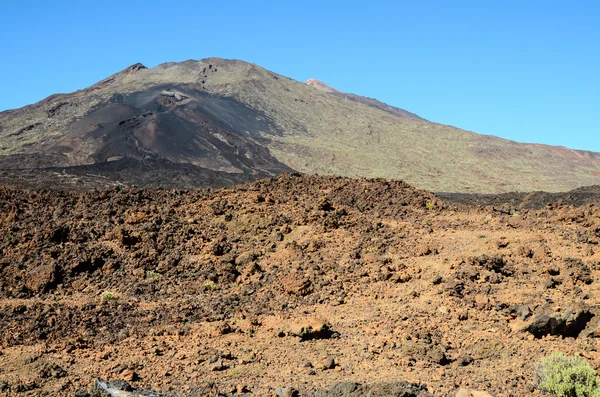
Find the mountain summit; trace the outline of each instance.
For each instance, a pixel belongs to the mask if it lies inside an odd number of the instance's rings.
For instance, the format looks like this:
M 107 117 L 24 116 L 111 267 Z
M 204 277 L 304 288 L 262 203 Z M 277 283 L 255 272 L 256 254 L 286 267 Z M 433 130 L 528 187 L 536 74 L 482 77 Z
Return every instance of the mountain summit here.
M 510 191 L 563 191 L 600 182 L 600 154 L 544 145 L 524 144 L 474 133 L 425 120 L 414 114 L 369 98 L 342 92 L 314 79 L 304 84 L 243 61 L 208 58 L 204 60 L 162 64 L 149 69 L 141 64 L 135 64 L 85 89 L 68 94 L 56 94 L 32 105 L 0 113 L 0 168 L 5 176 L 35 170 L 51 173 L 77 174 L 80 182 L 94 175 L 110 181 L 179 186 L 221 186 L 289 171 L 361 177 L 380 177 L 404 180 L 418 187 L 436 191 L 496 193 Z

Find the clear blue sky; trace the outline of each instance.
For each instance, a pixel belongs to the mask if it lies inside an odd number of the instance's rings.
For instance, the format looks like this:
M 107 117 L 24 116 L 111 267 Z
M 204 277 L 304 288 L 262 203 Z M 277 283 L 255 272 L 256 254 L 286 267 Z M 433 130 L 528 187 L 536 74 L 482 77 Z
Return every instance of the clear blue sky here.
M 58 92 L 68 92 L 88 86 L 137 61 L 151 67 L 160 63 L 213 56 L 246 60 L 301 81 L 315 77 L 343 91 L 372 97 L 416 113 L 430 120 L 474 131 L 520 141 L 554 144 L 600 152 L 600 1 L 513 0 L 331 1 L 193 1 L 115 0 L 93 1 L 3 1 L 0 7 L 0 88 L 0 110 L 23 106 Z

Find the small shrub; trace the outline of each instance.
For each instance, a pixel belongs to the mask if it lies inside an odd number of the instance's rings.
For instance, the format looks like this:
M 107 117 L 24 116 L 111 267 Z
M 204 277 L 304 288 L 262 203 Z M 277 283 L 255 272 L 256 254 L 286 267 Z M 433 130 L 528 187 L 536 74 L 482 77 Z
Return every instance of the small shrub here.
M 146 271 L 146 278 L 150 280 L 151 281 L 157 281 L 161 278 L 161 274 L 153 270 L 148 270 L 150 271 Z
M 104 303 L 116 300 L 118 299 L 118 296 L 112 292 L 110 291 L 105 291 L 101 293 L 100 298 L 101 302 Z
M 433 201 L 429 200 L 427 201 L 426 202 L 426 208 L 431 209 L 433 209 L 435 207 L 435 203 Z
M 216 285 L 213 281 L 209 280 L 208 280 L 203 283 L 204 292 L 205 291 L 212 291 L 216 290 Z
M 568 356 L 563 353 L 555 353 L 550 356 L 543 359 L 537 364 L 536 370 L 537 384 L 540 389 L 554 394 L 559 397 L 600 397 L 600 390 L 596 372 L 587 361 L 578 356 Z

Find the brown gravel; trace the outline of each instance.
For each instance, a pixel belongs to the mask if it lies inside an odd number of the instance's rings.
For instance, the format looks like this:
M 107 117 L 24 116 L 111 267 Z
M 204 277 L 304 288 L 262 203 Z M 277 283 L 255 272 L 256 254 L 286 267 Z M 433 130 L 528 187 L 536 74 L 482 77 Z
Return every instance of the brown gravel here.
M 291 175 L 226 189 L 190 191 L 121 189 L 66 193 L 3 187 L 0 196 L 0 393 L 28 396 L 71 396 L 88 389 L 96 378 L 128 380 L 133 386 L 175 396 L 208 395 L 276 395 L 277 388 L 292 388 L 302 395 L 357 395 L 399 395 L 399 380 L 421 385 L 420 395 L 454 396 L 461 388 L 484 391 L 494 396 L 540 395 L 533 385 L 532 364 L 554 351 L 580 354 L 598 367 L 598 299 L 600 211 L 593 203 L 577 208 L 563 204 L 511 215 L 488 208 L 446 204 L 433 195 L 399 182 Z M 364 386 L 344 384 L 328 394 L 323 392 L 341 382 L 356 382 Z

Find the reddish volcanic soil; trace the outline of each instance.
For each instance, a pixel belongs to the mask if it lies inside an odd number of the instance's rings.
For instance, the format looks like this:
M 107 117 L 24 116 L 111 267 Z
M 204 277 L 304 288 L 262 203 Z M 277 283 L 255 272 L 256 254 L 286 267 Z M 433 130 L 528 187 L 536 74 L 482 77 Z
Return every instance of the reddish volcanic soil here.
M 549 205 L 540 210 L 500 211 L 485 207 L 450 204 L 400 182 L 286 175 L 271 180 L 258 181 L 228 189 L 191 191 L 126 189 L 67 193 L 4 187 L 0 192 L 0 393 L 12 396 L 86 396 L 96 378 L 125 380 L 135 387 L 171 396 L 229 395 L 374 396 L 454 396 L 460 388 L 483 391 L 495 396 L 542 395 L 534 386 L 534 362 L 555 351 L 580 354 L 599 367 L 598 329 L 600 207 L 590 204 L 580 207 Z

